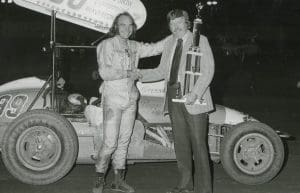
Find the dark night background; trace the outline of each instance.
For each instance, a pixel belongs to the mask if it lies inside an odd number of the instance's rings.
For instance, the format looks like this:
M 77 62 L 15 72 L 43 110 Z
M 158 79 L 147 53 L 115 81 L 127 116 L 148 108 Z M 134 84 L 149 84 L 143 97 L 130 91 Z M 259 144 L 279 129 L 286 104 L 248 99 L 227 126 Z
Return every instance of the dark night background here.
M 247 113 L 273 128 L 292 134 L 293 139 L 285 142 L 286 163 L 279 175 L 270 182 L 261 185 L 249 186 L 238 183 L 228 176 L 219 164 L 213 165 L 214 192 L 235 193 L 300 193 L 299 181 L 300 157 L 300 134 L 299 130 L 300 110 L 300 66 L 298 61 L 300 54 L 300 0 L 218 0 L 218 6 L 205 6 L 202 16 L 204 22 L 202 31 L 208 38 L 214 54 L 215 62 L 215 75 L 211 86 L 214 102 Z M 19 78 L 34 76 L 46 78 L 51 72 L 51 52 L 49 48 L 50 32 L 50 17 L 26 9 L 13 4 L 1 3 L 6 0 L 0 0 L 0 85 Z M 79 92 L 87 98 L 98 95 L 98 88 L 101 81 L 92 79 L 92 72 L 97 70 L 96 54 L 94 50 L 74 50 L 66 49 L 61 51 L 59 63 L 62 73 L 68 84 L 66 89 L 70 92 Z M 21 183 L 8 174 L 0 159 L 0 192 L 9 192 L 13 193 L 68 192 L 77 193 L 90 191 L 94 180 L 94 165 L 76 165 L 72 171 L 63 179 L 53 184 L 42 186 L 34 186 Z M 145 42 L 153 42 L 161 39 L 169 34 L 165 16 L 171 8 L 182 8 L 188 11 L 192 20 L 196 15 L 195 4 L 196 0 L 141 0 L 145 5 L 147 12 L 147 20 L 145 24 L 137 33 L 136 39 Z M 157 192 L 164 192 L 175 185 L 176 181 L 177 169 L 175 163 L 142 163 L 129 166 L 128 181 L 137 187 L 138 192 L 150 193 Z M 103 34 L 57 19 L 57 41 L 61 43 L 76 45 L 80 44 L 87 45 L 99 38 Z M 140 63 L 141 68 L 155 67 L 159 62 L 160 56 L 146 59 L 142 59 Z
M 215 77 L 212 84 L 212 88 L 215 101 L 219 104 L 223 103 L 223 96 L 232 96 L 279 97 L 285 96 L 292 97 L 299 97 L 300 88 L 296 86 L 300 78 L 300 68 L 298 63 L 300 22 L 300 2 L 296 0 L 219 0 L 217 6 L 206 6 L 203 10 L 202 15 L 204 22 L 202 32 L 208 37 L 215 57 L 216 69 Z M 50 17 L 26 9 L 13 4 L 0 4 L 0 84 L 23 77 L 34 76 L 47 77 L 51 70 L 51 53 L 49 49 L 50 29 Z M 97 69 L 95 50 L 74 50 L 66 49 L 61 52 L 61 61 L 65 66 L 61 67 L 64 76 L 68 83 L 69 92 L 79 92 L 88 97 L 97 94 L 99 81 L 92 79 L 92 72 Z M 157 41 L 169 34 L 165 17 L 168 11 L 173 8 L 182 8 L 188 11 L 192 21 L 196 13 L 194 5 L 196 1 L 190 0 L 142 0 L 147 10 L 147 20 L 145 24 L 137 33 L 136 39 L 140 41 L 149 42 Z M 66 44 L 81 44 L 88 45 L 103 34 L 59 20 L 57 24 L 57 41 Z M 159 61 L 159 56 L 141 60 L 140 68 L 155 67 Z

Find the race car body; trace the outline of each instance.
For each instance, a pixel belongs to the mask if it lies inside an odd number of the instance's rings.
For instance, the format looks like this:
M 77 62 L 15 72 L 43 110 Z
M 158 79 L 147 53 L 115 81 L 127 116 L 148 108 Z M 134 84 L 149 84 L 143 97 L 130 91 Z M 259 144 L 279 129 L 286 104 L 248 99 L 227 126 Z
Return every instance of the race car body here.
M 60 89 L 56 89 L 56 103 L 58 107 L 57 113 L 51 110 L 50 86 L 45 86 L 45 92 L 37 97 L 41 88 L 45 85 L 45 81 L 34 77 L 30 77 L 3 84 L 0 88 L 0 136 L 4 162 L 11 173 L 23 182 L 35 184 L 45 184 L 54 182 L 66 174 L 60 171 L 60 175 L 50 176 L 43 180 L 38 181 L 31 179 L 25 179 L 17 176 L 27 175 L 28 170 L 39 171 L 62 167 L 66 168 L 65 165 L 58 165 L 64 150 L 69 148 L 67 159 L 71 168 L 73 162 L 85 164 L 92 164 L 101 144 L 102 136 L 102 107 L 86 104 L 85 99 L 79 100 L 80 94 L 72 95 Z M 237 111 L 217 104 L 215 111 L 209 114 L 209 128 L 208 141 L 211 158 L 216 163 L 222 162 L 228 168 L 228 172 L 235 168 L 239 173 L 228 173 L 237 181 L 248 184 L 254 184 L 263 183 L 272 179 L 279 172 L 272 167 L 277 168 L 278 164 L 282 165 L 284 157 L 284 150 L 281 139 L 274 130 L 246 114 Z M 141 95 L 138 114 L 128 153 L 128 162 L 142 162 L 175 161 L 174 144 L 170 122 L 168 115 L 164 116 L 159 107 L 163 104 L 163 82 L 138 84 Z M 60 120 L 61 125 L 57 125 L 56 120 Z M 16 168 L 23 168 L 16 173 Z M 261 177 L 258 182 L 257 178 L 259 173 Z M 14 161 L 18 160 L 18 167 Z M 64 145 L 71 146 L 65 149 Z M 34 106 L 30 106 L 34 100 Z M 273 173 L 269 174 L 271 168 Z M 266 176 L 262 175 L 265 171 Z

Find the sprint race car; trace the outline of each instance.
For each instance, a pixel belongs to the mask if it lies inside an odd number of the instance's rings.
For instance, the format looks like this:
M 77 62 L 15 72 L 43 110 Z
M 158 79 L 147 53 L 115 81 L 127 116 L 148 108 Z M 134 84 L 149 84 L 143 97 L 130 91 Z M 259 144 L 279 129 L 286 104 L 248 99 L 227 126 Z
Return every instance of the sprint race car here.
M 140 27 L 145 20 L 145 12 L 143 7 L 135 8 L 141 4 L 139 0 L 110 1 L 77 1 L 15 0 L 18 5 L 47 14 L 52 14 L 52 37 L 51 41 L 53 53 L 53 73 L 47 81 L 34 77 L 29 77 L 9 82 L 0 86 L 0 146 L 3 162 L 10 173 L 19 180 L 25 183 L 37 185 L 50 184 L 64 177 L 71 169 L 75 163 L 82 164 L 93 164 L 96 153 L 100 147 L 102 136 L 102 109 L 99 105 L 99 99 L 86 100 L 81 94 L 70 94 L 61 89 L 57 85 L 55 56 L 58 49 L 63 48 L 62 44 L 55 44 L 55 21 L 56 15 L 61 19 L 103 32 L 107 31 L 109 24 L 104 23 L 111 20 L 110 13 L 106 13 L 101 6 L 109 6 L 111 2 L 126 10 L 142 10 L 141 13 L 133 12 Z M 215 110 L 209 114 L 208 143 L 211 160 L 216 163 L 221 163 L 228 175 L 240 183 L 253 185 L 265 183 L 271 180 L 278 174 L 282 167 L 285 159 L 285 151 L 282 138 L 289 136 L 278 131 L 246 114 L 217 104 Z M 169 116 L 162 116 L 161 107 L 163 103 L 163 81 L 154 83 L 137 83 L 141 96 L 139 103 L 138 113 L 128 152 L 128 163 L 143 162 L 158 162 L 175 161 L 174 144 Z M 89 11 L 88 14 L 93 13 L 98 17 L 102 13 L 102 21 L 89 20 L 90 15 L 86 15 L 84 11 L 95 8 L 100 7 L 98 11 Z M 114 4 L 114 11 L 119 12 Z

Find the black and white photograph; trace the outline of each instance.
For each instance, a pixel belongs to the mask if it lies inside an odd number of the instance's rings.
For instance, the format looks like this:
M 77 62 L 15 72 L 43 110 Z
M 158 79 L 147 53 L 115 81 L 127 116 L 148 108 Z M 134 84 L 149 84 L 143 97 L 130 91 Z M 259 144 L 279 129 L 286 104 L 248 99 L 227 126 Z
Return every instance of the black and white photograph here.
M 0 179 L 0 193 L 7 193 L 300 193 L 300 68 L 298 55 L 300 51 L 300 1 L 296 0 L 0 0 Z

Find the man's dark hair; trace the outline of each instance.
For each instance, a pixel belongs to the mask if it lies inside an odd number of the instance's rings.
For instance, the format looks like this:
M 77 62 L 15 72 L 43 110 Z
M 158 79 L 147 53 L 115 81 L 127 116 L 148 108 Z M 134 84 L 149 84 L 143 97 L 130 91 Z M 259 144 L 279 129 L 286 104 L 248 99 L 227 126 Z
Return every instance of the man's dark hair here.
M 119 30 L 118 23 L 120 17 L 123 16 L 127 16 L 132 20 L 133 30 L 132 34 L 131 34 L 130 38 L 133 38 L 135 35 L 137 28 L 137 26 L 134 20 L 134 19 L 130 13 L 126 12 L 121 12 L 123 13 L 118 14 L 115 18 L 109 31 L 108 34 L 109 37 L 114 37 L 114 36 L 119 34 Z

